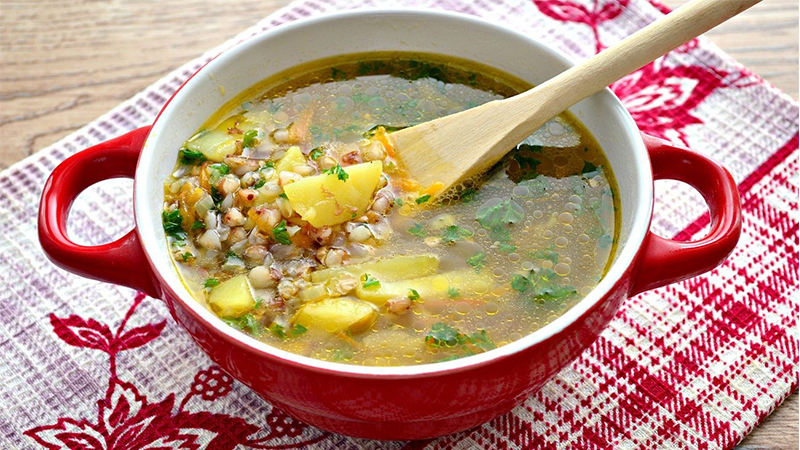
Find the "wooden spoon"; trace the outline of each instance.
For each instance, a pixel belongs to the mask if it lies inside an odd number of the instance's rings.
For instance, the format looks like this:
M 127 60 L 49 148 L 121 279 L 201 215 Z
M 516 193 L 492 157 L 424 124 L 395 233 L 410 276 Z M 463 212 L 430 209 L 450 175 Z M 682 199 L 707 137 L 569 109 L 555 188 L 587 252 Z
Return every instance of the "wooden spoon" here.
M 761 0 L 694 0 L 595 56 L 530 90 L 506 99 L 490 102 L 474 108 L 394 132 L 389 135 L 400 163 L 423 188 L 436 187 L 435 183 L 443 183 L 437 193 L 442 192 L 462 179 L 486 170 L 497 162 L 510 150 L 549 120 L 579 101 L 597 92 L 673 49 L 754 5 Z

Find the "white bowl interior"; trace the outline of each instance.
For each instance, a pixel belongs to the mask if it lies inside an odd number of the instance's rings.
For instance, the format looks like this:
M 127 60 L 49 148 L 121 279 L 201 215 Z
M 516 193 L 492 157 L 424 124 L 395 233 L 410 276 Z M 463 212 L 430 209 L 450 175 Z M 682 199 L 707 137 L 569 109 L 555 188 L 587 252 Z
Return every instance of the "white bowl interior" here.
M 614 170 L 619 186 L 622 214 L 620 241 L 612 268 L 597 288 L 585 299 L 551 324 L 520 340 L 496 350 L 474 357 L 440 364 L 391 368 L 364 367 L 325 362 L 288 353 L 259 342 L 229 328 L 189 296 L 173 267 L 162 228 L 160 211 L 163 203 L 163 181 L 172 171 L 181 145 L 223 104 L 244 90 L 270 75 L 310 61 L 343 54 L 374 51 L 418 51 L 461 57 L 494 67 L 534 84 L 541 83 L 568 68 L 571 64 L 563 55 L 511 30 L 470 16 L 436 11 L 408 10 L 353 11 L 320 17 L 282 26 L 242 44 L 219 56 L 196 74 L 173 98 L 153 127 L 142 153 L 136 175 L 135 211 L 140 235 L 156 269 L 182 300 L 208 320 L 245 343 L 283 358 L 333 370 L 371 374 L 413 374 L 468 365 L 500 354 L 513 352 L 539 341 L 565 327 L 604 295 L 622 275 L 631 262 L 647 231 L 652 203 L 652 177 L 648 158 L 634 122 L 617 98 L 607 89 L 577 104 L 569 109 L 590 130 L 605 152 Z

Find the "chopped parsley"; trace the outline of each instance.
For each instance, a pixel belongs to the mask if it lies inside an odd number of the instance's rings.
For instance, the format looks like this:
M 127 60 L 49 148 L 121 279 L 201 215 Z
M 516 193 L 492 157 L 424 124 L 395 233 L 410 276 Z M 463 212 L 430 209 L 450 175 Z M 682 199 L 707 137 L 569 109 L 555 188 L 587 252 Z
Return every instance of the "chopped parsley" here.
M 562 285 L 555 282 L 557 275 L 550 269 L 544 269 L 537 273 L 531 273 L 527 276 L 516 274 L 512 277 L 510 284 L 512 288 L 522 293 L 528 292 L 529 298 L 538 301 L 545 301 L 568 298 L 577 294 L 577 289 L 570 285 Z
M 211 196 L 214 203 L 216 207 L 220 207 L 219 206 L 224 199 L 224 198 L 217 188 L 213 186 L 211 186 Z
M 473 355 L 497 348 L 488 336 L 485 329 L 468 335 L 462 333 L 457 329 L 449 325 L 440 322 L 433 325 L 425 338 L 425 342 L 427 346 L 434 349 L 451 350 L 457 351 L 456 353 L 441 360 L 450 360 Z
M 473 201 L 478 192 L 476 189 L 470 188 L 466 188 L 461 192 L 459 197 L 461 201 L 465 203 L 469 203 L 469 202 Z
M 181 241 L 186 240 L 187 234 L 182 227 L 182 217 L 179 210 L 174 210 L 172 211 L 162 211 L 162 217 L 163 227 L 168 236 L 175 238 L 177 240 Z
M 179 152 L 179 160 L 181 164 L 186 165 L 195 165 L 204 162 L 206 159 L 205 155 L 201 152 L 183 148 Z
M 513 224 L 521 222 L 524 218 L 525 214 L 521 206 L 511 199 L 506 199 L 490 206 L 482 206 L 478 211 L 476 215 L 476 220 L 484 227 L 491 230 L 499 230 L 505 225 Z
M 266 180 L 262 179 L 261 179 L 255 183 L 253 187 L 254 189 L 258 189 L 262 187 L 266 184 Z
M 223 320 L 226 324 L 242 331 L 248 332 L 251 336 L 259 337 L 263 332 L 264 326 L 251 314 L 247 314 L 237 318 L 223 318 Z
M 288 196 L 285 192 L 281 192 L 283 193 L 279 194 L 279 197 L 283 198 L 288 200 Z
M 237 259 L 242 260 L 241 256 L 232 251 L 228 251 L 226 254 L 226 257 L 229 258 L 233 258 Z
M 367 273 L 362 276 L 362 287 L 365 289 L 372 290 L 379 289 L 381 284 L 379 280 Z
M 460 290 L 452 286 L 448 288 L 447 292 L 449 297 L 453 299 L 459 297 L 460 295 Z
M 502 243 L 499 243 L 498 247 L 501 252 L 510 253 L 516 250 L 518 248 L 515 246 L 510 244 L 504 243 L 500 242 Z
M 220 284 L 220 281 L 216 278 L 209 278 L 205 280 L 204 285 L 205 288 L 211 288 L 216 286 Z
M 417 204 L 420 204 L 428 202 L 430 200 L 431 196 L 430 194 L 427 194 L 420 197 L 415 200 Z
M 257 143 L 258 130 L 252 129 L 245 132 L 243 136 L 242 143 L 243 147 L 247 148 L 255 146 Z
M 340 164 L 337 165 L 329 169 L 324 170 L 321 172 L 325 174 L 336 175 L 340 181 L 345 181 L 349 178 L 349 174 L 344 170 Z
M 420 298 L 420 294 L 414 289 L 409 289 L 409 293 L 408 298 L 413 301 L 418 299 Z
M 206 226 L 204 222 L 199 220 L 196 220 L 192 225 L 191 229 L 194 230 L 205 228 L 206 228 Z
M 229 173 L 230 172 L 230 168 L 224 163 L 217 163 L 209 166 L 209 168 L 217 172 L 218 176 L 223 176 Z
M 282 325 L 274 323 L 269 327 L 269 331 L 281 339 L 287 339 L 288 335 L 294 336 L 298 336 L 304 334 L 307 330 L 307 328 L 300 324 L 296 324 L 290 328 L 288 334 Z
M 180 255 L 183 261 L 185 262 L 192 258 L 194 258 L 194 255 L 190 252 L 185 252 Z
M 408 229 L 408 232 L 413 235 L 420 238 L 424 238 L 427 234 L 423 226 L 419 223 L 415 223 L 412 227 Z
M 286 220 L 282 220 L 280 223 L 273 228 L 273 235 L 278 242 L 282 244 L 287 245 L 291 244 L 290 238 L 286 228 Z
M 474 235 L 471 231 L 456 225 L 451 225 L 444 229 L 442 233 L 442 239 L 444 243 L 451 244 L 464 238 Z
M 403 206 L 404 203 L 402 199 L 401 198 L 397 198 L 394 200 L 394 204 L 396 204 L 398 206 Z
M 319 158 L 323 155 L 322 147 L 317 147 L 313 149 L 312 149 L 310 153 L 309 152 L 309 157 L 314 160 L 318 159 Z
M 528 290 L 533 286 L 530 279 L 524 275 L 516 274 L 512 278 L 510 284 L 512 288 L 520 292 L 524 292 Z
M 480 252 L 466 259 L 468 264 L 476 269 L 476 272 L 479 272 L 483 267 L 486 261 L 486 255 L 484 252 Z
M 273 333 L 276 336 L 282 339 L 286 339 L 286 334 L 283 326 L 282 325 L 273 323 L 269 328 L 269 331 Z

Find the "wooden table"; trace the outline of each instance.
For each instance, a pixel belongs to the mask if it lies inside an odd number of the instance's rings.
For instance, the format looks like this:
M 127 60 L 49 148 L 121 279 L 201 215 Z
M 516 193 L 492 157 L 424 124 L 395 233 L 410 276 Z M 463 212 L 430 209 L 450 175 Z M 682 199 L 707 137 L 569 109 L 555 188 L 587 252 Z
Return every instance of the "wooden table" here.
M 43 0 L 31 3 L 2 0 L 0 4 L 0 143 L 0 169 L 7 166 L 58 140 L 122 102 L 181 64 L 226 40 L 288 2 L 284 0 L 177 0 L 161 1 L 131 0 L 124 2 Z M 751 10 L 710 32 L 708 36 L 724 50 L 794 98 L 798 99 L 798 0 L 767 0 Z M 798 449 L 798 396 L 796 392 L 740 445 L 742 449 Z M 674 9 L 688 0 L 661 0 Z

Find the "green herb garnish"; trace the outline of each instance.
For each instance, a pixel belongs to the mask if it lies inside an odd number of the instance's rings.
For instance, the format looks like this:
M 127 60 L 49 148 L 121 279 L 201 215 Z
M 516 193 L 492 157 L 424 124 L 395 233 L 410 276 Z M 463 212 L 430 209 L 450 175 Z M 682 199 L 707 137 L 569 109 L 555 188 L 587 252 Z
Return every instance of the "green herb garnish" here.
M 298 323 L 293 326 L 291 330 L 291 334 L 294 336 L 298 336 L 306 332 L 307 328 L 302 325 Z
M 460 290 L 452 286 L 448 288 L 447 292 L 449 297 L 454 299 L 460 296 Z
M 429 194 L 427 194 L 420 197 L 415 200 L 417 204 L 421 204 L 429 201 L 431 197 L 431 195 Z
M 214 203 L 216 207 L 220 207 L 219 206 L 224 199 L 224 198 L 215 186 L 211 186 L 211 196 Z
M 364 289 L 373 290 L 380 288 L 380 281 L 369 274 L 364 274 L 362 277 L 362 286 Z
M 247 148 L 255 146 L 257 142 L 258 131 L 254 129 L 245 132 L 243 136 L 242 143 L 243 147 Z
M 465 202 L 463 203 L 468 203 L 474 200 L 475 196 L 479 193 L 476 189 L 470 188 L 466 188 L 461 192 L 459 197 L 461 201 Z
M 519 274 L 514 274 L 510 283 L 512 288 L 520 292 L 524 292 L 530 289 L 532 286 L 531 280 L 527 277 Z
M 413 301 L 418 299 L 420 298 L 420 294 L 414 289 L 409 289 L 410 294 L 409 292 L 408 298 Z
M 479 209 L 476 215 L 478 222 L 484 227 L 491 230 L 497 230 L 502 229 L 504 225 L 519 223 L 524 219 L 525 213 L 521 206 L 511 199 L 507 199 L 490 206 L 484 206 Z
M 276 240 L 280 243 L 286 245 L 290 245 L 291 241 L 288 233 L 286 227 L 286 220 L 282 220 L 280 223 L 273 228 L 273 234 Z
M 480 252 L 466 259 L 468 264 L 476 269 L 476 272 L 480 272 L 483 267 L 485 263 L 486 256 L 484 252 Z
M 223 318 L 223 321 L 230 326 L 243 331 L 247 332 L 253 336 L 258 337 L 262 335 L 264 327 L 252 314 L 248 314 L 235 318 Z
M 216 278 L 209 278 L 205 280 L 204 285 L 205 288 L 211 288 L 216 286 L 220 284 L 220 281 Z
M 394 203 L 398 206 L 403 206 L 404 203 L 402 199 L 400 198 L 396 198 L 394 201 Z
M 286 334 L 283 327 L 279 324 L 277 324 L 273 323 L 269 328 L 270 333 L 271 332 L 278 337 L 282 339 L 286 339 Z
M 179 160 L 181 164 L 186 165 L 195 165 L 204 162 L 206 159 L 205 155 L 201 152 L 183 148 L 179 152 Z
M 510 244 L 504 243 L 500 242 L 502 243 L 499 243 L 498 247 L 501 252 L 510 253 L 516 250 L 518 248 L 515 246 Z
M 452 326 L 440 322 L 433 325 L 425 338 L 425 342 L 428 347 L 436 349 L 455 350 L 457 354 L 443 358 L 441 361 L 451 360 L 473 355 L 496 348 L 496 346 L 488 336 L 485 330 L 473 333 L 469 335 L 464 334 Z
M 205 228 L 206 228 L 206 226 L 204 222 L 199 220 L 196 220 L 192 225 L 191 229 L 194 230 Z
M 424 238 L 427 234 L 423 226 L 419 223 L 415 223 L 412 227 L 408 229 L 409 233 L 420 238 Z
M 444 243 L 451 244 L 464 238 L 474 235 L 471 231 L 456 225 L 451 225 L 444 229 L 442 233 L 442 239 Z
M 174 210 L 172 211 L 162 211 L 162 217 L 163 227 L 167 235 L 181 241 L 186 240 L 187 234 L 182 227 L 182 217 L 179 210 Z
M 279 197 L 283 198 L 288 200 L 288 196 L 285 192 L 281 192 L 283 193 L 279 194 Z
M 329 169 L 324 170 L 321 172 L 325 174 L 336 175 L 340 181 L 346 181 L 349 177 L 349 176 L 339 163 L 337 165 Z
M 230 168 L 224 163 L 218 163 L 208 166 L 208 167 L 213 170 L 217 172 L 219 176 L 223 176 L 229 173 L 230 172 Z
M 258 180 L 253 186 L 254 189 L 258 189 L 262 187 L 266 184 L 266 180 L 262 179 Z
M 184 253 L 180 255 L 183 261 L 185 262 L 194 257 L 194 255 L 190 252 L 184 252 Z
M 309 157 L 314 160 L 315 160 L 322 156 L 323 154 L 322 147 L 317 147 L 313 149 L 312 149 L 310 153 L 309 152 Z

